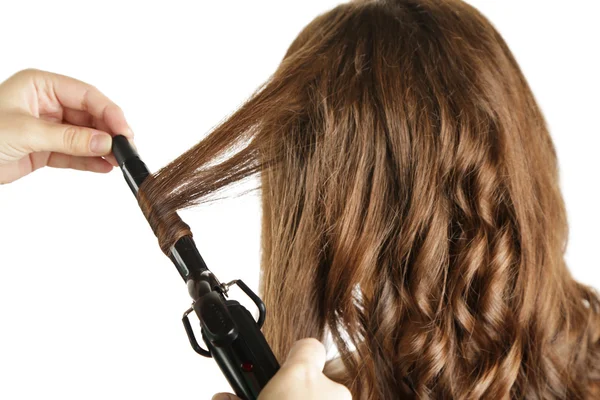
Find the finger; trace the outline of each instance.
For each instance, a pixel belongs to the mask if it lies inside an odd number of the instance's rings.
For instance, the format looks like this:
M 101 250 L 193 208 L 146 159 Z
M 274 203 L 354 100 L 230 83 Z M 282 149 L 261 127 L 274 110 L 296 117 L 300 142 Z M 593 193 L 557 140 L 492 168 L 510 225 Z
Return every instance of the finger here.
M 24 129 L 23 136 L 26 141 L 26 146 L 32 151 L 49 151 L 78 156 L 102 156 L 107 155 L 111 152 L 112 139 L 110 135 L 104 132 L 90 128 L 72 125 L 58 124 L 32 118 L 30 118 L 22 129 Z
M 236 396 L 232 394 L 226 393 L 218 393 L 214 395 L 211 400 L 241 400 Z
M 96 119 L 94 128 L 95 128 L 102 131 L 109 132 L 110 134 L 110 128 L 107 123 L 102 120 L 97 120 Z
M 117 161 L 114 155 L 113 154 L 109 154 L 103 157 L 108 163 L 109 163 L 115 167 L 117 167 L 119 166 Z
M 118 163 L 116 159 L 112 153 L 107 155 L 104 158 L 115 167 L 118 167 Z M 108 129 L 107 125 L 102 121 L 98 121 L 97 124 L 96 128 L 103 131 L 107 131 Z
M 52 89 L 59 103 L 64 107 L 87 112 L 99 121 L 104 121 L 107 125 L 109 129 L 109 133 L 120 134 L 133 138 L 133 133 L 127 123 L 122 109 L 109 99 L 96 88 L 88 84 L 69 77 L 57 74 L 50 74 L 50 81 L 52 85 Z
M 97 128 L 95 119 L 92 115 L 85 111 L 77 110 L 69 108 L 63 108 L 63 121 L 74 125 L 95 128 Z
M 81 157 L 68 155 L 60 153 L 51 153 L 51 154 L 47 162 L 47 166 L 55 168 L 66 168 L 84 171 L 88 171 L 102 173 L 106 173 L 111 171 L 113 167 L 110 164 L 100 157 Z
M 334 386 L 333 390 L 332 388 L 332 393 L 331 398 L 338 400 L 352 400 L 352 393 L 347 387 L 335 382 L 331 381 L 331 382 Z
M 316 339 L 312 338 L 308 338 L 297 341 L 292 347 L 283 366 L 301 365 L 321 371 L 323 370 L 326 360 L 326 352 L 323 344 Z
M 101 121 L 98 123 L 92 115 L 84 111 L 74 110 L 66 107 L 63 111 L 63 121 L 76 125 L 81 126 L 91 127 L 103 131 L 107 131 L 107 127 L 105 123 Z M 113 154 L 109 154 L 103 157 L 107 161 L 113 166 L 118 167 L 118 164 Z

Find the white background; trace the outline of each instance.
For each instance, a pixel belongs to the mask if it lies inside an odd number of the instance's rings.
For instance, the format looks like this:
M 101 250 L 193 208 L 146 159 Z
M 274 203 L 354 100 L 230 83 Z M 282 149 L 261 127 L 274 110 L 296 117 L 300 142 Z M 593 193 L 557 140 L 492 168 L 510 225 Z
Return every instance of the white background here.
M 169 260 L 161 252 L 118 169 L 107 175 L 46 169 L 0 189 L 0 399 L 206 399 L 229 387 L 212 360 L 204 360 L 191 350 L 179 318 L 189 304 L 186 288 Z M 274 71 L 291 41 L 313 17 L 339 3 L 331 0 L 198 2 L 102 1 L 0 1 L 0 81 L 18 70 L 33 67 L 70 75 L 93 84 L 123 107 L 136 136 L 137 147 L 149 167 L 154 171 L 191 146 L 234 109 Z M 495 24 L 512 48 L 545 113 L 558 151 L 562 185 L 570 221 L 570 240 L 567 259 L 575 278 L 599 287 L 600 160 L 600 81 L 598 1 L 589 1 L 471 0 Z M 241 277 L 255 289 L 258 283 L 260 214 L 256 193 L 183 213 L 206 261 L 222 281 Z

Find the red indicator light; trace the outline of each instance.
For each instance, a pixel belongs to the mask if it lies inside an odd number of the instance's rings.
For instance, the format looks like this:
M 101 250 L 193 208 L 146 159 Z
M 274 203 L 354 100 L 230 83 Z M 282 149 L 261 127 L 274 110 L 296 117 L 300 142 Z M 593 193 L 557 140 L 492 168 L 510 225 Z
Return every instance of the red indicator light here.
M 251 372 L 253 369 L 253 364 L 249 362 L 244 362 L 241 364 L 241 368 L 246 372 Z

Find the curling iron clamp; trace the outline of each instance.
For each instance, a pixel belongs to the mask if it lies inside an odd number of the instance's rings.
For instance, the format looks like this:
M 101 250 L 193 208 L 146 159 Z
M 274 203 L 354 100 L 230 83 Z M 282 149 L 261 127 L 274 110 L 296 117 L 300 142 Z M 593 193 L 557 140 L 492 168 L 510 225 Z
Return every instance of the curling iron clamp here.
M 235 280 L 229 283 L 220 283 L 206 265 L 190 235 L 181 237 L 170 249 L 169 257 L 186 283 L 193 301 L 192 305 L 183 315 L 182 321 L 192 348 L 199 354 L 205 357 L 212 357 L 217 363 L 237 396 L 245 400 L 255 400 L 262 389 L 279 369 L 279 364 L 260 330 L 265 320 L 266 308 L 261 299 L 242 280 Z M 148 169 L 126 137 L 119 135 L 114 137 L 112 151 L 132 192 L 138 197 L 138 189 L 149 174 Z M 228 299 L 228 288 L 235 284 L 258 306 L 259 316 L 256 322 L 248 310 L 235 300 Z M 194 311 L 200 322 L 202 338 L 207 348 L 200 346 L 187 316 Z

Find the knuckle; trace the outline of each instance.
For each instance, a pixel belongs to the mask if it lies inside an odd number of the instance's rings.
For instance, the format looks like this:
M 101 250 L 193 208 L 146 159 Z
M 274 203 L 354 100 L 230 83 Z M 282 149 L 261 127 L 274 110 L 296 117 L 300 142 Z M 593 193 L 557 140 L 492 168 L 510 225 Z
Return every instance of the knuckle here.
M 85 83 L 85 91 L 81 99 L 80 108 L 84 111 L 89 112 L 96 104 L 98 96 L 100 92 L 95 86 Z
M 124 113 L 121 107 L 118 105 L 114 103 L 113 103 L 109 106 L 114 109 L 114 112 L 118 115 L 123 115 Z
M 318 340 L 314 338 L 305 338 L 298 340 L 295 344 L 296 348 L 301 352 L 311 354 L 317 354 L 325 352 L 325 348 L 323 344 Z
M 114 119 L 115 118 L 120 119 L 123 114 L 123 110 L 117 105 L 115 103 L 109 102 L 104 109 L 102 115 L 102 119 L 106 120 L 110 118 Z
M 319 373 L 308 366 L 303 364 L 295 364 L 287 367 L 287 374 L 295 381 L 302 382 L 306 385 L 310 385 L 314 383 L 318 377 Z
M 320 348 L 324 346 L 323 345 L 320 341 L 315 338 L 305 338 L 298 341 L 301 345 L 308 347 Z
M 21 70 L 14 74 L 13 77 L 15 79 L 30 79 L 38 77 L 42 72 L 43 71 L 33 68 L 28 68 Z
M 82 141 L 80 139 L 81 136 L 78 128 L 72 126 L 68 126 L 64 131 L 63 136 L 63 144 L 64 148 L 72 151 L 83 150 L 80 149 Z
M 33 69 L 23 69 L 11 75 L 7 81 L 21 81 L 29 79 L 33 74 L 34 74 Z
M 90 87 L 86 89 L 82 97 L 81 96 L 80 109 L 87 112 L 89 108 L 89 95 L 91 90 L 93 90 L 94 89 Z
M 40 71 L 40 70 L 33 68 L 27 68 L 17 72 L 17 74 L 15 75 L 26 76 L 36 75 L 41 72 Z
M 99 89 L 95 86 L 90 84 L 85 83 L 87 85 L 86 96 L 88 100 L 92 100 L 93 102 L 97 101 L 98 97 L 100 97 L 101 93 Z

